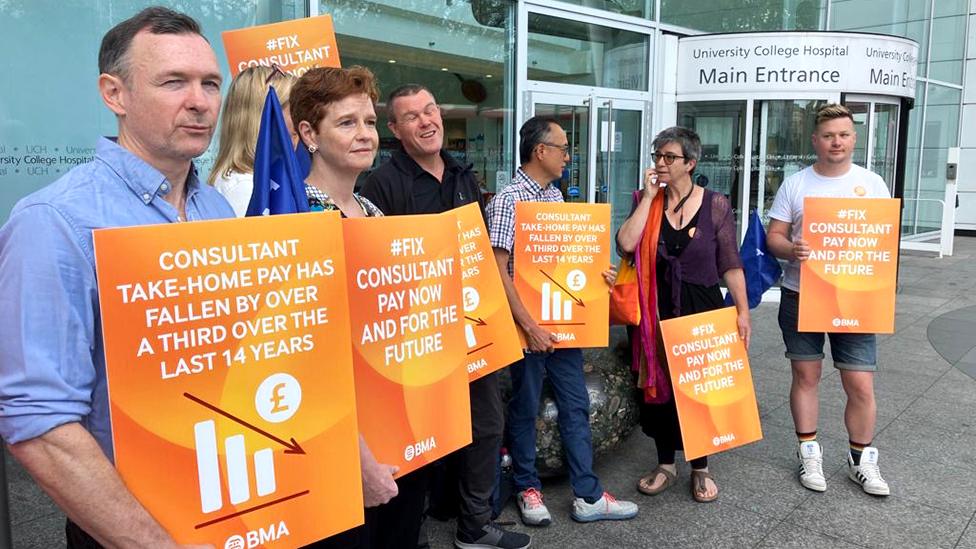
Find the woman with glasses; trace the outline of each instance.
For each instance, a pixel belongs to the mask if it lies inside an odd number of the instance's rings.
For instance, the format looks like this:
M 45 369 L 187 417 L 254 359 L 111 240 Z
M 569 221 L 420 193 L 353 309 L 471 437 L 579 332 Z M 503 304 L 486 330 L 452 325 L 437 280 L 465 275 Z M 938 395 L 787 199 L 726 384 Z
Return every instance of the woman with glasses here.
M 668 489 L 676 480 L 675 452 L 683 448 L 672 388 L 654 314 L 661 320 L 698 313 L 725 307 L 719 283 L 724 280 L 736 304 L 739 334 L 748 347 L 751 330 L 744 275 L 737 248 L 736 230 L 731 205 L 725 196 L 695 185 L 692 176 L 701 153 L 701 143 L 697 133 L 685 128 L 673 127 L 660 132 L 653 141 L 655 168 L 646 170 L 643 188 L 636 197 L 634 210 L 618 231 L 617 242 L 621 252 L 635 255 L 642 289 L 641 322 L 633 338 L 635 362 L 639 367 L 639 382 L 644 397 L 641 406 L 641 429 L 656 442 L 659 466 L 638 481 L 637 489 L 646 495 L 656 495 Z M 706 456 L 692 460 L 692 497 L 699 502 L 713 502 L 718 496 L 718 487 L 709 472 Z
M 275 67 L 256 66 L 248 68 L 239 73 L 231 84 L 222 109 L 221 126 L 218 153 L 209 177 L 209 183 L 226 198 L 233 208 L 238 217 L 243 217 L 248 207 L 253 189 L 253 173 L 256 145 L 263 108 L 269 87 L 273 86 L 283 109 L 286 124 L 293 137 L 293 144 L 298 142 L 289 115 L 289 92 L 297 79 Z

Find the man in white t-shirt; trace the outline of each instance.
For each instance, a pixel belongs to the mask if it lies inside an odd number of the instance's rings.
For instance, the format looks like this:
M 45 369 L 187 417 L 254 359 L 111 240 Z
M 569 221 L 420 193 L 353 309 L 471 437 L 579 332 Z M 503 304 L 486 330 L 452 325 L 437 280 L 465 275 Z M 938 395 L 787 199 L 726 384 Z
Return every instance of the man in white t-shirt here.
M 829 104 L 818 109 L 812 143 L 817 155 L 817 163 L 787 178 L 778 191 L 771 209 L 767 240 L 768 247 L 775 256 L 788 261 L 783 279 L 779 319 L 793 375 L 790 397 L 790 404 L 798 439 L 799 479 L 803 487 L 821 492 L 827 489 L 823 470 L 823 451 L 816 439 L 819 406 L 818 388 L 821 377 L 825 333 L 798 332 L 799 262 L 808 259 L 812 248 L 802 237 L 803 201 L 806 196 L 842 198 L 889 198 L 890 194 L 881 176 L 851 163 L 856 140 L 852 113 L 843 105 Z M 838 369 L 847 398 L 845 419 L 850 445 L 847 461 L 849 478 L 860 485 L 865 492 L 878 496 L 888 496 L 890 491 L 878 468 L 878 449 L 871 446 L 876 422 L 876 406 L 873 384 L 874 372 L 878 369 L 875 334 L 828 333 L 834 366 Z

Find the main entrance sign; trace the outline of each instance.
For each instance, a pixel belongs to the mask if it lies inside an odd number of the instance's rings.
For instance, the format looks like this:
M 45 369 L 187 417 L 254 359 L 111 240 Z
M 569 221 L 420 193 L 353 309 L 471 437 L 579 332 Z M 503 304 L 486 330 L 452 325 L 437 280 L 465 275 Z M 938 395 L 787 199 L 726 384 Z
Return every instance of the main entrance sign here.
M 918 56 L 918 44 L 905 38 L 879 35 L 833 32 L 772 32 L 710 35 L 686 37 L 679 40 L 677 92 L 678 96 L 701 95 L 736 92 L 807 92 L 880 94 L 914 98 L 915 92 Z

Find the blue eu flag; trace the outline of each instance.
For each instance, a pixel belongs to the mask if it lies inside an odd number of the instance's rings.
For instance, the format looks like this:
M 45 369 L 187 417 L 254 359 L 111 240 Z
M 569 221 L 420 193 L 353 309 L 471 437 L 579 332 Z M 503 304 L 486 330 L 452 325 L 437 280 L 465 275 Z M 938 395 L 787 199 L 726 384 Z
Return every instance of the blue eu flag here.
M 307 178 L 311 168 L 311 154 L 301 141 L 299 141 L 295 153 L 299 170 L 299 174 L 303 181 Z
M 782 270 L 778 261 L 767 249 L 765 232 L 760 218 L 756 210 L 752 210 L 749 223 L 740 251 L 740 255 L 743 265 L 748 297 L 749 309 L 754 308 L 761 302 L 762 296 L 769 288 L 779 280 Z M 726 299 L 726 304 L 732 304 L 731 294 L 727 294 Z
M 307 198 L 303 181 L 293 148 L 291 138 L 283 119 L 281 107 L 273 86 L 268 92 L 262 114 L 260 128 L 256 145 L 254 168 L 254 187 L 246 214 L 248 216 L 283 214 L 303 212 L 309 211 Z

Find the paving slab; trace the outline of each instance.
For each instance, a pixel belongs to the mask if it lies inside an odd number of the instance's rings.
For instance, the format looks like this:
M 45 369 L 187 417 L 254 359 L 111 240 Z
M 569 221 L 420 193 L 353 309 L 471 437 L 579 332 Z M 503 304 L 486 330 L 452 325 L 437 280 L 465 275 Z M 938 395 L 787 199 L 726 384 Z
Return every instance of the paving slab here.
M 760 549 L 806 549 L 824 547 L 835 549 L 857 549 L 863 547 L 822 533 L 788 523 L 783 523 L 776 526 L 755 548 Z
M 812 529 L 823 534 L 862 546 L 883 548 L 900 547 L 936 547 L 953 548 L 969 523 L 970 515 L 961 513 L 951 512 L 917 503 L 908 499 L 895 496 L 879 498 L 865 494 L 861 488 L 846 478 L 846 472 L 842 471 L 830 478 L 827 491 L 818 498 L 812 498 L 796 509 L 787 517 L 786 523 Z

